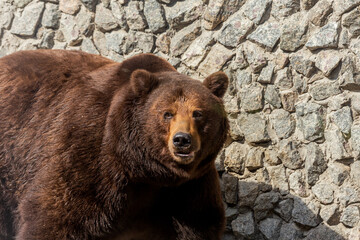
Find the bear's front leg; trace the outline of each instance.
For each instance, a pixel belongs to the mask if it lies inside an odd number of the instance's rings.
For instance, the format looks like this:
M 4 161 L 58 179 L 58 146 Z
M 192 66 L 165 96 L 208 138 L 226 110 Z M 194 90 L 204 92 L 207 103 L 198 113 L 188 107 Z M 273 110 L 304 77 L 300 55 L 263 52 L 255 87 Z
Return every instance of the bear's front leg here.
M 16 236 L 16 240 L 91 240 L 104 239 L 112 232 L 115 225 L 115 217 L 116 213 L 106 206 L 103 201 L 98 200 L 87 187 L 85 191 L 81 191 L 73 187 L 71 188 L 59 182 L 56 188 L 50 186 L 54 186 L 54 182 L 44 182 L 41 184 L 36 184 L 36 187 L 32 187 L 21 200 L 18 210 L 20 219 L 19 227 Z M 114 198 L 111 200 L 115 201 L 118 200 Z
M 224 230 L 225 222 L 224 209 L 221 197 L 217 171 L 213 168 L 209 173 L 199 179 L 193 180 L 176 189 L 171 195 L 173 196 L 171 202 L 174 214 L 173 217 L 173 225 L 177 235 L 176 240 L 220 240 Z

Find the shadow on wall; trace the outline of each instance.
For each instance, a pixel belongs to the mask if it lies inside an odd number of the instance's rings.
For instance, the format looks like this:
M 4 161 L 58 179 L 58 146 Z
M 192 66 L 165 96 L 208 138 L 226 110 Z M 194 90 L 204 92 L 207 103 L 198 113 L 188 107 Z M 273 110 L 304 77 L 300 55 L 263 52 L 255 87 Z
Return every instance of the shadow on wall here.
M 265 183 L 240 180 L 236 177 L 224 172 L 222 175 L 222 185 L 223 197 L 225 202 L 227 222 L 226 231 L 223 240 L 244 240 L 248 239 L 259 240 L 298 240 L 302 239 L 311 240 L 355 240 L 359 235 L 355 232 L 360 230 L 356 228 L 348 228 L 349 232 L 345 234 L 339 229 L 340 224 L 340 214 L 337 208 L 329 209 L 321 209 L 320 204 L 313 200 L 305 203 L 304 200 L 291 194 L 287 191 L 275 189 L 270 185 Z

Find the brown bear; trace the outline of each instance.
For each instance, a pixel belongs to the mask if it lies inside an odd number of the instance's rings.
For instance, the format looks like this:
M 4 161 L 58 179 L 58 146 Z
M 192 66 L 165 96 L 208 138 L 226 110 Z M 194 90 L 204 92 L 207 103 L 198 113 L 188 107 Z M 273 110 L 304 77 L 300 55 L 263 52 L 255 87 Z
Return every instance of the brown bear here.
M 94 239 L 143 240 L 201 240 L 220 239 L 224 226 L 224 212 L 217 173 L 214 166 L 214 160 L 222 147 L 227 135 L 228 123 L 221 98 L 227 89 L 229 78 L 222 72 L 214 73 L 201 82 L 179 73 L 166 60 L 151 54 L 141 54 L 119 63 L 99 56 L 76 51 L 52 50 L 20 51 L 0 59 L 0 239 L 35 240 L 73 239 L 78 240 Z

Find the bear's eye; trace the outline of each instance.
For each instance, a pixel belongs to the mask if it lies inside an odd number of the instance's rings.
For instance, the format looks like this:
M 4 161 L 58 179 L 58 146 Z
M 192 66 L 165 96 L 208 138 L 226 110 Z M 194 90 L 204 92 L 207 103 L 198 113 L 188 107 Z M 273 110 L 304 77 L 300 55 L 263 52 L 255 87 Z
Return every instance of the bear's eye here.
M 194 111 L 193 114 L 193 118 L 198 119 L 200 119 L 202 116 L 202 112 L 200 111 Z
M 168 120 L 172 118 L 173 118 L 173 114 L 169 112 L 165 112 L 163 116 L 164 118 L 164 119 Z

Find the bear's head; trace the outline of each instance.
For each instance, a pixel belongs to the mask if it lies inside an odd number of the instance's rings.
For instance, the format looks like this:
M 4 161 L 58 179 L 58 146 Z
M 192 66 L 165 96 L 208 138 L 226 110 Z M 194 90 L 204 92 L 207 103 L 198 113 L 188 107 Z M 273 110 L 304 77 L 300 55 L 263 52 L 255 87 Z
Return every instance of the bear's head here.
M 130 178 L 148 182 L 152 179 L 156 182 L 175 184 L 201 176 L 214 166 L 214 160 L 221 149 L 226 139 L 229 126 L 222 100 L 228 86 L 228 77 L 222 72 L 217 72 L 209 76 L 202 82 L 179 73 L 166 61 L 154 55 L 146 54 L 140 54 L 122 63 L 118 76 L 122 79 L 129 79 L 129 84 L 125 87 L 120 88 L 113 96 L 107 120 L 103 145 L 110 154 L 115 151 L 115 162 L 128 174 Z
M 226 115 L 221 98 L 223 97 L 228 86 L 228 77 L 222 72 L 217 72 L 209 76 L 202 82 L 190 78 L 175 71 L 171 71 L 156 73 L 151 73 L 142 69 L 133 72 L 131 76 L 131 88 L 134 94 L 144 100 L 141 114 L 142 133 L 144 136 L 144 146 L 149 146 L 147 150 L 152 159 L 158 160 L 160 164 L 179 173 L 188 174 L 190 178 L 201 175 L 201 172 L 205 172 L 213 163 L 226 138 L 228 130 L 228 124 Z

